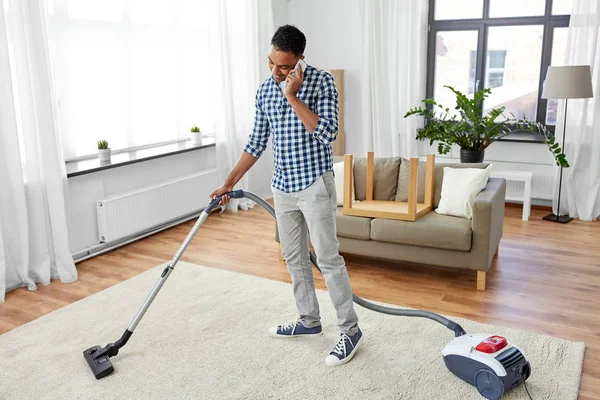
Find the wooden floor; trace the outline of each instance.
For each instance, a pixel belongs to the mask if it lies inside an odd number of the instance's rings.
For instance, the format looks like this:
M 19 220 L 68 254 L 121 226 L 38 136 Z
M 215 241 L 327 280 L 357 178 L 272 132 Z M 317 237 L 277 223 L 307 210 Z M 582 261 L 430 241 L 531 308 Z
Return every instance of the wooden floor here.
M 420 308 L 473 320 L 545 334 L 586 343 L 584 370 L 579 399 L 600 399 L 600 222 L 588 223 L 576 221 L 564 225 L 540 220 L 547 210 L 533 209 L 529 222 L 521 222 L 521 208 L 507 207 L 504 228 L 499 254 L 487 276 L 487 289 L 483 292 L 476 290 L 476 273 L 465 271 L 389 263 L 347 256 L 346 261 L 354 292 L 363 297 L 409 307 Z M 56 282 L 32 292 L 23 288 L 7 293 L 5 304 L 0 305 L 0 333 L 6 332 L 52 311 L 116 284 L 171 259 L 195 222 L 190 221 L 121 248 L 78 264 L 79 280 L 71 284 Z M 211 215 L 181 259 L 185 261 L 290 283 L 290 278 L 284 263 L 278 261 L 277 245 L 274 241 L 274 222 L 269 214 L 258 207 L 250 211 Z M 326 288 L 318 272 L 315 275 L 318 288 Z

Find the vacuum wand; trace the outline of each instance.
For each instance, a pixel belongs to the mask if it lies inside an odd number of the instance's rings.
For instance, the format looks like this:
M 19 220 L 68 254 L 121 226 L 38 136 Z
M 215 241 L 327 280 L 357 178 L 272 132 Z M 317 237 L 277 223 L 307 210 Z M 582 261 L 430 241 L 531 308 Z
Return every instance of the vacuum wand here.
M 144 315 L 160 290 L 174 269 L 181 256 L 185 251 L 193 238 L 212 210 L 217 207 L 223 196 L 218 196 L 209 203 L 202 212 L 199 218 L 172 259 L 167 265 L 143 304 L 120 339 L 103 347 L 97 345 L 87 349 L 83 352 L 84 358 L 87 362 L 96 378 L 100 379 L 114 372 L 114 368 L 109 358 L 117 355 L 120 348 L 126 344 Z M 231 198 L 243 198 L 245 193 L 241 190 L 237 190 L 226 194 Z

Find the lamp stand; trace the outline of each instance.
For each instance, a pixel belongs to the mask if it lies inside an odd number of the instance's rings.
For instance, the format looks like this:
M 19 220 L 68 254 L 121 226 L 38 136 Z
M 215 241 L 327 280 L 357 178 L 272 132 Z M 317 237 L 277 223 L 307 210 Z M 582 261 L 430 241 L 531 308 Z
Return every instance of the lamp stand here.
M 543 217 L 543 220 L 546 220 L 554 222 L 565 223 L 570 222 L 573 218 L 567 215 L 560 216 L 560 203 L 562 184 L 562 178 L 563 168 L 561 165 L 560 172 L 559 187 L 558 200 L 558 204 L 557 211 L 558 215 L 552 213 Z M 562 149 L 564 153 L 565 147 L 565 137 L 566 129 L 567 113 L 567 109 L 568 99 L 565 99 L 565 110 L 564 119 L 563 140 Z

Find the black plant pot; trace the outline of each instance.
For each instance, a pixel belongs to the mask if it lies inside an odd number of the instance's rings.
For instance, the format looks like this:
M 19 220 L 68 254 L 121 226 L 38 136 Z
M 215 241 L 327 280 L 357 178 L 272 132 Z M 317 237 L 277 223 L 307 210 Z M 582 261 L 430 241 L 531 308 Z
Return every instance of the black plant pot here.
M 461 149 L 460 152 L 460 157 L 461 163 L 482 163 L 484 159 L 484 156 L 485 150 L 477 150 Z

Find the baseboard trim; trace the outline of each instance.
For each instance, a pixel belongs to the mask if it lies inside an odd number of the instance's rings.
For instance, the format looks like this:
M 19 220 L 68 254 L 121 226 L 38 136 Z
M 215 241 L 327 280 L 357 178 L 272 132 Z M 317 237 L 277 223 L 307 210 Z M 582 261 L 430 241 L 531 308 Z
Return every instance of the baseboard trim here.
M 532 204 L 530 209 L 534 209 L 548 211 L 552 211 L 552 207 L 551 206 L 541 205 Z M 523 207 L 522 203 L 506 202 L 504 207 L 511 208 L 521 208 Z

